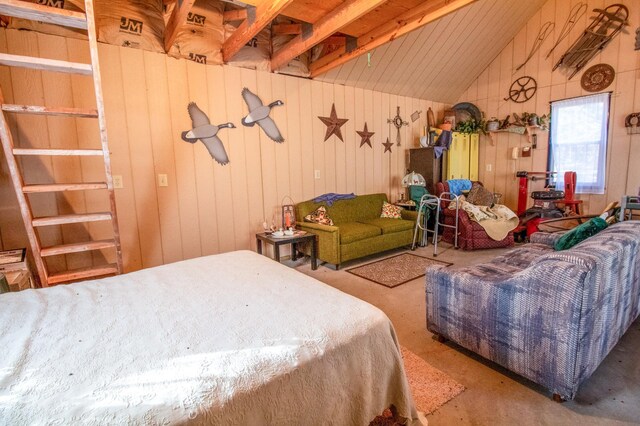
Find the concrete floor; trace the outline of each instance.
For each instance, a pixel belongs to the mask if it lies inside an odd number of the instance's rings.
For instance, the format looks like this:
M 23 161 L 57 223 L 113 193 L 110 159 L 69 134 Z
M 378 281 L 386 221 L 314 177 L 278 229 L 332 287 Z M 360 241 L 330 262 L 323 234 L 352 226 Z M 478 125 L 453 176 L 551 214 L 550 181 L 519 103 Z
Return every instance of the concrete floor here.
M 551 395 L 539 386 L 504 369 L 452 343 L 440 344 L 426 328 L 424 276 L 391 289 L 350 274 L 345 269 L 404 251 L 399 250 L 345 264 L 338 271 L 322 265 L 315 271 L 311 270 L 308 259 L 289 263 L 298 270 L 336 288 L 368 302 L 384 311 L 393 323 L 401 344 L 435 367 L 448 374 L 466 387 L 465 391 L 427 417 L 430 426 L 447 425 L 607 425 L 640 424 L 640 320 L 637 320 L 595 372 L 581 387 L 575 400 L 559 404 L 551 400 Z M 467 252 L 452 249 L 449 245 L 441 244 L 438 259 L 454 263 L 453 267 L 484 262 L 505 251 L 501 249 Z M 416 254 L 432 258 L 433 250 L 432 245 L 416 250 Z

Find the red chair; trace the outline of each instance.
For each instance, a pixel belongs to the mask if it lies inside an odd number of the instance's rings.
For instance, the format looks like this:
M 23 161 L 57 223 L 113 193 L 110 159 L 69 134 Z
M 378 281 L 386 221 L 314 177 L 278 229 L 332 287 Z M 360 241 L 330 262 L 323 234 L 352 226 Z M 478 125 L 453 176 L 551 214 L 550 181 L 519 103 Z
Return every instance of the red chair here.
M 561 200 L 556 201 L 555 203 L 558 208 L 565 211 L 565 215 L 567 210 L 572 212 L 577 215 L 581 215 L 581 207 L 583 200 L 574 199 L 575 191 L 576 187 L 577 177 L 576 172 L 572 171 L 567 171 L 564 175 L 564 186 L 565 198 Z
M 485 231 L 483 227 L 476 222 L 471 220 L 464 210 L 458 210 L 458 247 L 464 250 L 471 250 L 509 247 L 514 245 L 514 236 L 512 231 L 503 240 L 497 241 L 490 238 Z M 455 226 L 455 219 L 456 211 L 448 208 L 448 203 L 444 201 L 442 212 L 445 224 Z M 444 228 L 441 240 L 454 245 L 455 230 L 452 228 Z M 449 186 L 447 182 L 438 182 L 436 185 L 436 191 L 439 198 L 443 192 L 449 192 Z

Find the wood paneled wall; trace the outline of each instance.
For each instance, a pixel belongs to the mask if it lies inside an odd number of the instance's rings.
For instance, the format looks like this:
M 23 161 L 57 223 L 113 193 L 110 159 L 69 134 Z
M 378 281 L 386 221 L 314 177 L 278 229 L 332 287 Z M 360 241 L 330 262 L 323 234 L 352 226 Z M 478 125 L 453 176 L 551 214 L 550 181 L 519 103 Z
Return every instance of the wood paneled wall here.
M 429 106 L 438 114 L 445 108 L 443 104 L 367 90 L 232 67 L 206 66 L 160 54 L 100 44 L 100 54 L 113 173 L 123 177 L 124 187 L 116 191 L 125 267 L 129 271 L 214 253 L 254 248 L 254 233 L 262 229 L 262 222 L 280 221 L 279 207 L 287 195 L 297 202 L 330 192 L 364 194 L 384 191 L 394 201 L 402 190 L 400 182 L 405 173 L 406 149 L 417 146 Z M 0 83 L 8 102 L 79 106 L 94 102 L 89 80 L 84 77 L 62 76 L 62 84 L 52 85 L 49 73 L 0 68 Z M 61 146 L 57 136 L 62 136 L 68 144 L 86 147 L 98 145 L 94 123 L 71 119 L 22 117 L 26 120 L 13 128 L 19 144 L 35 146 Z M 50 58 L 87 61 L 85 41 L 3 29 L 0 33 L 0 49 L 16 54 L 42 54 Z M 201 143 L 191 145 L 180 140 L 180 133 L 191 128 L 186 106 L 191 101 L 196 102 L 209 116 L 213 123 L 233 122 L 238 128 L 221 130 L 219 134 L 231 159 L 230 165 L 221 166 L 213 161 Z M 246 128 L 239 121 L 247 112 L 240 93 L 246 86 L 265 102 L 281 99 L 286 105 L 273 109 L 271 114 L 286 139 L 284 144 L 275 144 L 258 127 Z M 70 181 L 94 175 L 100 167 L 87 161 L 47 159 L 25 165 L 31 179 L 46 180 L 59 177 Z M 100 203 L 93 193 L 49 196 L 38 207 L 50 214 L 63 210 L 100 210 Z M 328 116 L 334 102 L 339 117 L 350 119 L 342 128 L 344 143 L 334 137 L 323 143 L 326 128 L 316 116 Z M 20 239 L 19 215 L 14 211 L 0 222 L 3 246 L 25 245 Z M 383 152 L 386 138 L 395 141 L 396 129 L 386 121 L 395 115 L 397 106 L 410 125 L 402 129 L 402 147 L 394 146 L 391 154 Z M 83 230 L 52 229 L 46 241 L 53 244 L 80 238 Z M 365 121 L 373 135 L 373 148 L 360 147 L 360 138 L 355 131 L 362 130 Z M 1 184 L 3 199 L 12 197 L 3 164 Z M 168 174 L 169 187 L 158 187 L 157 174 Z M 76 256 L 68 261 L 79 267 L 90 259 Z M 416 110 L 424 111 L 414 124 L 408 116 Z M 320 179 L 314 179 L 314 170 L 320 170 Z M 88 229 L 92 233 L 99 233 L 100 229 Z
M 640 163 L 640 135 L 627 135 L 624 125 L 624 119 L 629 113 L 640 111 L 640 52 L 634 50 L 635 29 L 640 25 L 640 6 L 636 0 L 618 1 L 630 9 L 630 24 L 625 33 L 620 34 L 578 74 L 568 81 L 566 72 L 559 70 L 551 71 L 561 56 L 582 33 L 591 21 L 594 8 L 604 8 L 613 2 L 601 0 L 587 0 L 588 11 L 577 23 L 570 34 L 554 51 L 550 57 L 546 57 L 556 40 L 573 6 L 579 2 L 575 0 L 548 0 L 518 33 L 515 37 L 469 87 L 459 101 L 473 102 L 484 112 L 487 118 L 494 116 L 503 119 L 509 114 L 525 112 L 535 112 L 540 115 L 550 113 L 550 101 L 591 94 L 581 88 L 580 79 L 584 70 L 595 64 L 604 63 L 612 65 L 616 72 L 615 80 L 607 90 L 612 92 L 607 160 L 606 194 L 600 195 L 579 195 L 584 202 L 586 212 L 593 214 L 600 213 L 609 201 L 619 200 L 623 194 L 637 194 L 640 184 L 640 168 L 634 165 Z M 509 133 L 495 134 L 496 145 L 492 146 L 487 136 L 482 136 L 480 152 L 480 179 L 490 188 L 505 195 L 503 202 L 512 208 L 516 208 L 518 183 L 515 174 L 515 170 L 546 171 L 548 148 L 548 132 L 538 132 L 538 148 L 534 150 L 531 157 L 511 160 L 512 147 L 522 148 L 529 145 L 527 137 Z M 538 89 L 534 97 L 525 103 L 519 104 L 504 100 L 513 81 L 524 74 L 537 79 Z M 540 27 L 547 21 L 555 22 L 555 30 L 538 51 L 519 72 L 514 71 L 525 60 L 532 48 Z M 543 184 L 539 182 L 530 185 L 530 189 L 541 189 Z

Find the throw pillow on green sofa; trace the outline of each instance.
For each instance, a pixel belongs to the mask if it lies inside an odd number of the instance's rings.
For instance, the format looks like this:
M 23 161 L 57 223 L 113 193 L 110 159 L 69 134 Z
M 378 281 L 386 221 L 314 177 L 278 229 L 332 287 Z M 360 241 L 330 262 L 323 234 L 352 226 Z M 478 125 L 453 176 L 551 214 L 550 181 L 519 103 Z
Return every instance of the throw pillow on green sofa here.
M 320 205 L 315 211 L 304 217 L 304 220 L 310 222 L 317 223 L 317 224 L 333 226 L 334 224 L 332 219 L 328 215 L 325 207 Z
M 398 206 L 396 206 L 385 201 L 383 202 L 382 211 L 380 217 L 383 218 L 401 219 L 401 212 L 402 208 Z
M 554 249 L 557 251 L 565 250 L 570 248 L 584 240 L 596 234 L 608 226 L 607 222 L 603 219 L 599 217 L 595 217 L 571 230 L 558 239 L 554 245 Z

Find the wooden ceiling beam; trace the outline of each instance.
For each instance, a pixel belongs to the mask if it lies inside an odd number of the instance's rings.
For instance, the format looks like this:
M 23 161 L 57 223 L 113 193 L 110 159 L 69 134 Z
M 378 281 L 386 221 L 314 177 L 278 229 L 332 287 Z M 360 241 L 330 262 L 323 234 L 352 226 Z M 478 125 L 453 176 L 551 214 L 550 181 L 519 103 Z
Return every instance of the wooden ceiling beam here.
M 273 54 L 271 64 L 271 68 L 275 70 L 287 64 L 293 59 L 322 41 L 357 19 L 389 0 L 347 0 L 343 4 L 332 11 L 313 24 L 310 34 L 301 34 L 297 36 L 281 49 Z
M 222 47 L 223 61 L 227 62 L 248 42 L 273 20 L 284 8 L 290 4 L 293 0 L 261 0 L 256 6 L 255 15 L 255 19 L 251 24 L 248 19 L 243 21 L 237 29 L 224 43 Z
M 186 23 L 187 16 L 196 0 L 184 0 L 181 3 L 177 1 L 166 26 L 164 40 L 164 47 L 166 52 L 168 53 L 176 38 L 178 33 Z
M 478 0 L 431 0 L 404 13 L 383 25 L 358 38 L 356 48 L 348 52 L 346 46 L 342 47 L 327 55 L 322 57 L 310 65 L 311 77 L 315 77 L 343 64 L 378 47 L 451 13 Z
M 272 35 L 298 35 L 302 33 L 302 24 L 275 24 L 271 26 L 272 30 Z
M 247 10 L 245 9 L 235 9 L 237 10 L 233 10 L 225 11 L 223 14 L 223 21 L 224 23 L 243 20 L 247 18 Z

